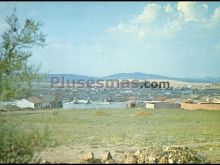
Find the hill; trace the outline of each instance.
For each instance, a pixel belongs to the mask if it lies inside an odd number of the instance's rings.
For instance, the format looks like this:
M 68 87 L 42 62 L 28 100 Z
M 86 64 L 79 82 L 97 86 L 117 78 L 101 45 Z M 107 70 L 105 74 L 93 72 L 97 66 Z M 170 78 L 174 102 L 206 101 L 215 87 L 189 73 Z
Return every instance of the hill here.
M 64 77 L 64 80 L 85 80 L 83 81 L 90 80 L 94 80 L 101 79 L 105 80 L 114 79 L 119 79 L 123 80 L 127 79 L 146 80 L 153 80 L 151 79 L 158 80 L 174 80 L 186 82 L 197 83 L 220 83 L 220 77 L 212 78 L 214 77 L 196 78 L 182 78 L 168 77 L 160 75 L 152 74 L 148 74 L 140 72 L 135 72 L 131 73 L 119 73 L 107 76 L 101 77 L 95 77 L 82 75 L 70 74 L 48 74 L 44 80 L 45 81 L 49 83 L 52 77 L 56 77 L 60 78 Z

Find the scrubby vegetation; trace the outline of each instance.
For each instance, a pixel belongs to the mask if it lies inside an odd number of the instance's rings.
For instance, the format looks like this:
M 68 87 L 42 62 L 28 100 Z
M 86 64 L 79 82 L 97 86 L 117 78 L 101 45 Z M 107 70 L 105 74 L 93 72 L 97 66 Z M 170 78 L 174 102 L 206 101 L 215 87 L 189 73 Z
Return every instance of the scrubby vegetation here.
M 46 127 L 44 131 L 40 131 L 36 129 L 25 130 L 25 129 L 18 126 L 5 121 L 6 122 L 1 121 L 0 130 L 0 163 L 27 163 L 32 162 L 36 163 L 40 161 L 40 159 L 34 154 L 36 150 L 45 147 L 49 144 L 49 132 L 47 128 Z

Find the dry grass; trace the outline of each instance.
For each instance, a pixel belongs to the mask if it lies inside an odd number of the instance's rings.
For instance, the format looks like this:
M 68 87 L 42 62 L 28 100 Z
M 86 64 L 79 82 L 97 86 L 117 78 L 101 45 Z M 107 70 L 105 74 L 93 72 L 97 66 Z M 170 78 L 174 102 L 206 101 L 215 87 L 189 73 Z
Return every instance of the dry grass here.
M 140 112 L 136 112 L 133 117 L 147 117 L 152 115 L 152 113 L 144 111 L 138 111 Z
M 97 111 L 96 113 L 95 111 L 95 116 L 109 116 L 111 114 L 101 111 Z
M 50 134 L 49 141 L 56 146 L 57 145 L 64 145 L 73 146 L 77 149 L 77 153 L 80 151 L 84 151 L 84 146 L 93 147 L 101 147 L 105 148 L 111 146 L 119 150 L 125 147 L 145 147 L 149 145 L 155 144 L 159 146 L 182 145 L 195 148 L 195 147 L 202 145 L 206 148 L 198 148 L 199 152 L 203 152 L 215 163 L 220 157 L 219 143 L 220 137 L 220 131 L 219 127 L 220 123 L 220 111 L 189 111 L 178 109 L 156 109 L 158 110 L 146 109 L 129 108 L 127 109 L 115 109 L 67 110 L 58 109 L 48 110 L 26 111 L 28 110 L 18 111 L 0 112 L 0 126 L 4 123 L 18 125 L 20 130 L 25 130 L 33 128 L 39 130 L 39 133 L 43 134 L 45 126 L 49 128 Z M 62 162 L 66 162 L 64 158 Z M 58 113 L 53 112 L 58 110 Z M 4 140 L 0 140 L 1 143 Z
M 7 112 L 7 110 L 2 108 L 0 108 L 0 112 Z

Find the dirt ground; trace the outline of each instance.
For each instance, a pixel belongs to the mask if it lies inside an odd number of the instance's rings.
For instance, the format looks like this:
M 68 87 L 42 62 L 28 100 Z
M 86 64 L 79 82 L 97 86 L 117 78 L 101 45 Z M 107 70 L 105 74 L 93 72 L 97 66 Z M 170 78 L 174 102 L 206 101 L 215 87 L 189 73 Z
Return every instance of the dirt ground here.
M 49 148 L 42 151 L 40 155 L 41 159 L 41 162 L 60 163 L 80 163 L 84 156 L 88 153 L 93 152 L 95 157 L 96 158 L 100 159 L 109 151 L 116 162 L 120 162 L 123 158 L 125 153 L 134 152 L 143 149 L 143 147 L 136 147 L 134 146 L 130 147 L 121 145 L 117 146 L 110 146 L 106 147 L 98 146 L 94 147 L 88 146 L 70 146 L 60 145 L 62 146 L 58 146 L 55 148 Z M 219 154 L 220 148 L 220 144 L 212 145 L 212 147 L 208 147 L 210 146 L 206 144 L 200 145 L 193 145 L 193 143 L 190 147 L 194 149 L 200 154 L 206 156 L 211 163 L 220 163 L 220 153 Z

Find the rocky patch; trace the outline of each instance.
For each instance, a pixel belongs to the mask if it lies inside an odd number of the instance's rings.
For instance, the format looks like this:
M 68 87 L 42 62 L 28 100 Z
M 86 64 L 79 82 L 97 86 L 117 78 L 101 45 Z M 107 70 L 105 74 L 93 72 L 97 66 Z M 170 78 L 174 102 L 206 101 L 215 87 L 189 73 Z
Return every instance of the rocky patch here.
M 144 164 L 142 163 L 149 164 L 178 164 L 176 163 L 185 164 L 194 164 L 198 163 L 202 164 L 206 163 L 210 163 L 205 157 L 199 154 L 195 151 L 187 147 L 181 146 L 161 147 L 150 146 L 150 147 L 145 148 L 140 150 L 132 151 L 123 153 L 124 155 L 122 159 L 120 161 L 116 162 L 114 158 L 110 152 L 105 153 L 101 158 L 96 158 L 93 152 L 88 153 L 84 155 L 84 157 L 81 162 L 81 163 L 92 164 L 101 164 L 99 163 L 108 164 L 116 163 L 137 164 Z

